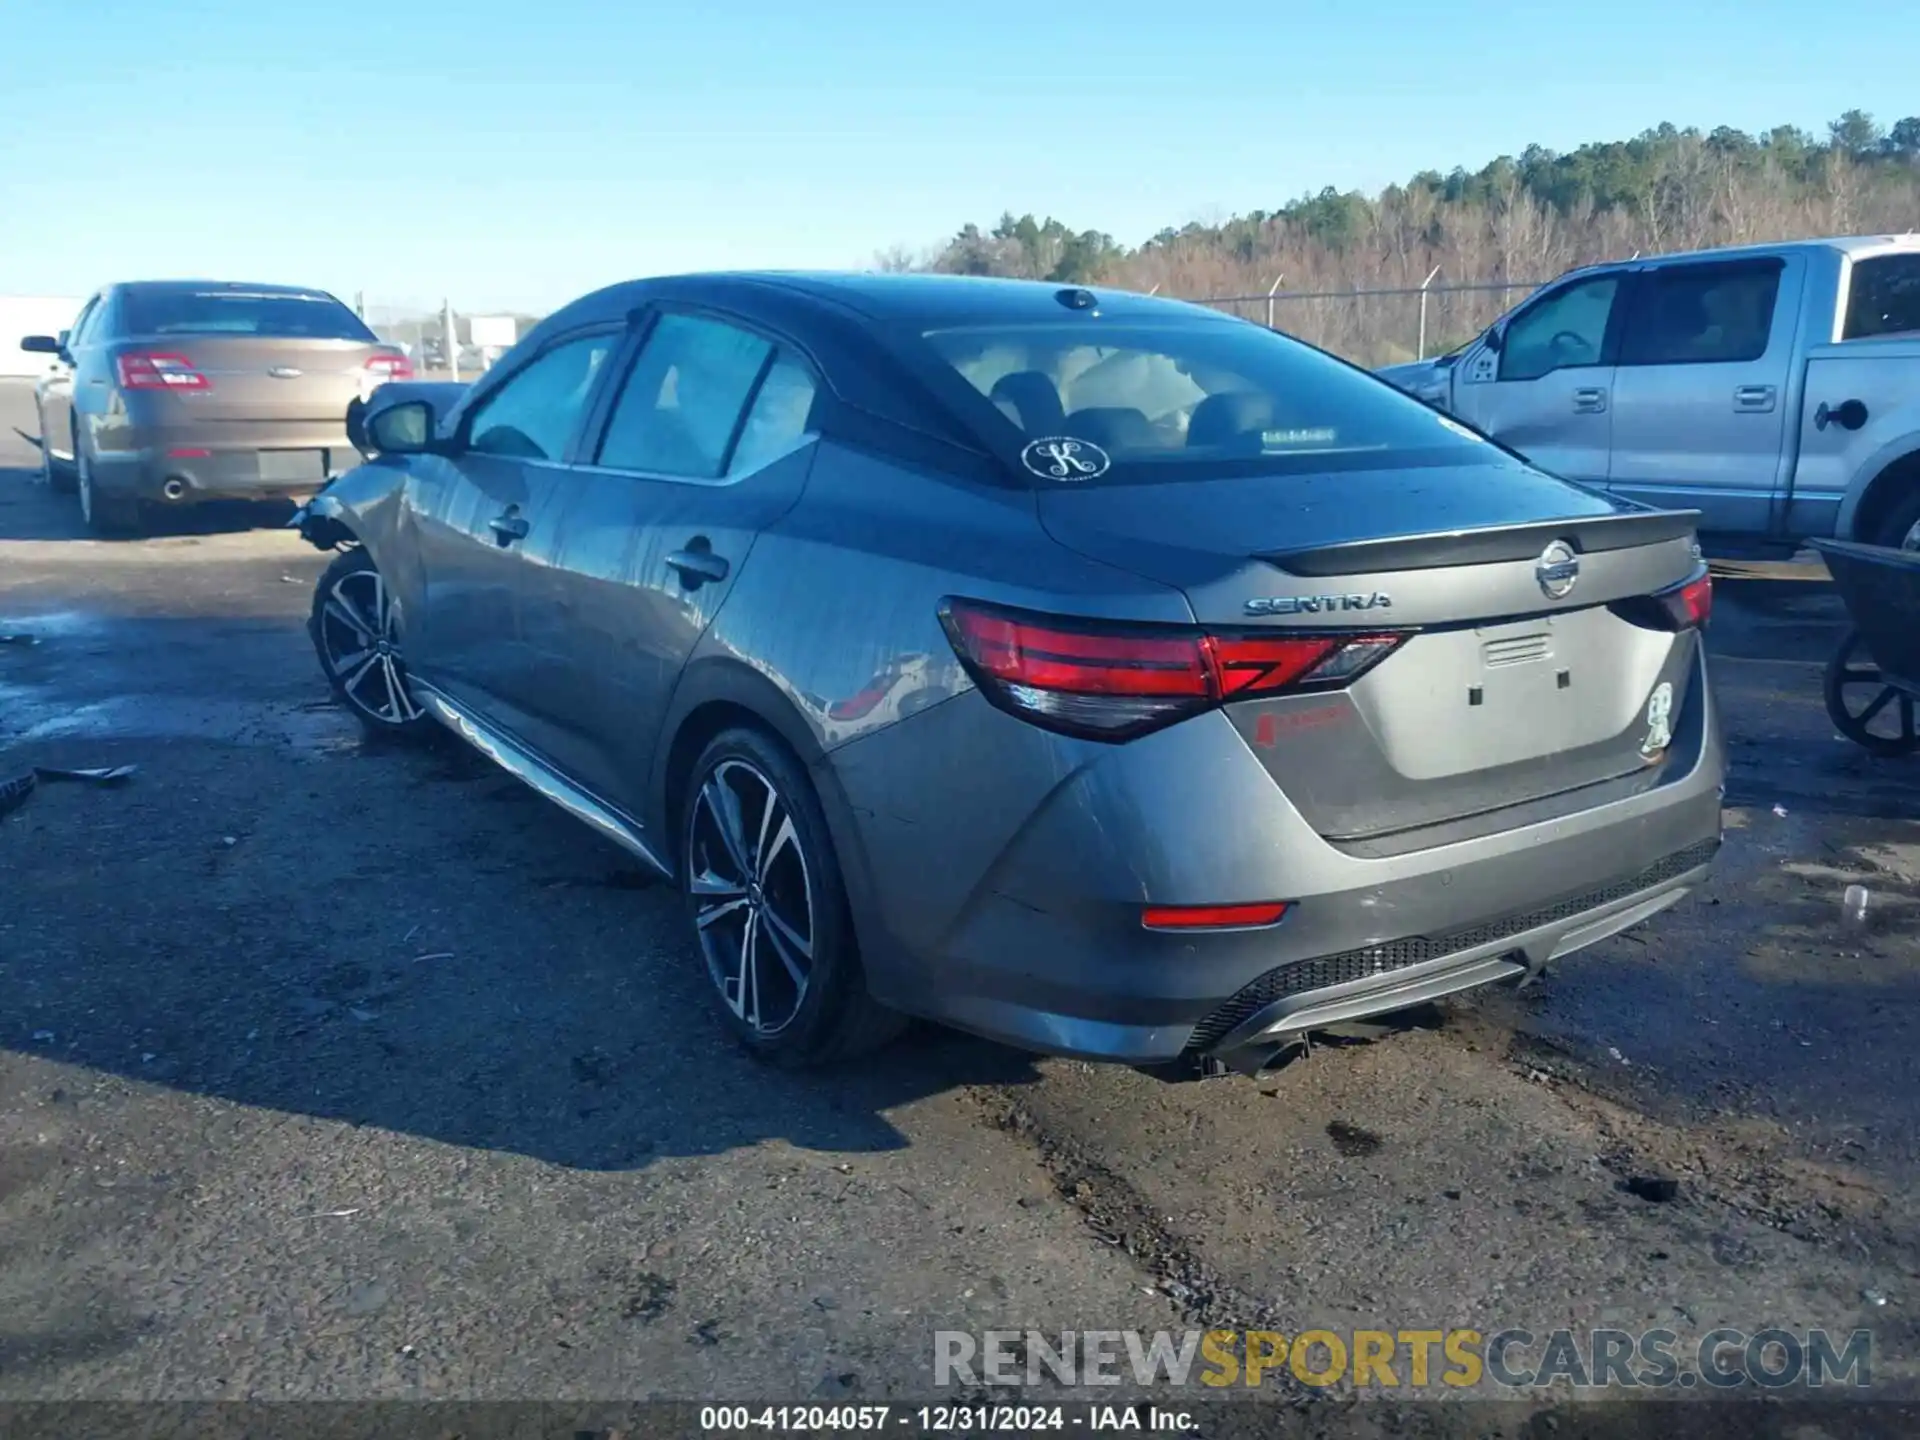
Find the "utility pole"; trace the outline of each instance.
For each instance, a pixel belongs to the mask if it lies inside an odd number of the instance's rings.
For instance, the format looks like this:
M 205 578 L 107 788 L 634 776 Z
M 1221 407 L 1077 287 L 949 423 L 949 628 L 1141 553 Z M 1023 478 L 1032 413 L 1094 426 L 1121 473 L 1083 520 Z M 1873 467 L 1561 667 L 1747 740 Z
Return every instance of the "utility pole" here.
M 443 299 L 442 313 L 443 337 L 447 360 L 452 379 L 457 382 L 459 378 L 459 357 L 457 331 L 454 314 L 449 300 Z

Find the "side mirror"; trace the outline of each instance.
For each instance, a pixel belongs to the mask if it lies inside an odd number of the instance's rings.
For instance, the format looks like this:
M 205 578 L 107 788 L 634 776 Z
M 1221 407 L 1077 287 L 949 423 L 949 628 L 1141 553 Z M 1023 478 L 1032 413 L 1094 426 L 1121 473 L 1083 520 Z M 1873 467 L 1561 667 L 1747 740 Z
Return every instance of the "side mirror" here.
M 366 445 L 355 441 L 357 447 L 374 453 L 403 455 L 427 453 L 433 448 L 437 419 L 433 405 L 425 400 L 416 399 L 402 401 L 382 408 L 365 418 L 362 425 Z M 352 439 L 353 413 L 349 411 L 349 434 Z
M 27 335 L 20 340 L 19 347 L 23 352 L 60 356 L 64 349 L 62 341 L 54 336 L 46 335 Z

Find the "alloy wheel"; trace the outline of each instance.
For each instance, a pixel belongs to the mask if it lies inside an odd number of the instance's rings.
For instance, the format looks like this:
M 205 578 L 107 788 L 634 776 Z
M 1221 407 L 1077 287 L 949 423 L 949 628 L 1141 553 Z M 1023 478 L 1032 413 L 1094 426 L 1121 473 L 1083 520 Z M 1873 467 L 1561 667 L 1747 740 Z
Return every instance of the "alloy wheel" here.
M 376 720 L 395 726 L 405 725 L 424 713 L 411 696 L 397 630 L 397 617 L 391 594 L 377 570 L 370 569 L 351 570 L 334 582 L 320 610 L 320 645 L 326 663 L 350 701 Z
M 808 993 L 814 967 L 815 899 L 813 878 L 791 808 L 765 773 L 743 760 L 728 759 L 713 767 L 694 798 L 687 828 L 687 869 L 699 940 L 712 979 L 730 1011 L 758 1038 L 775 1037 L 793 1021 Z

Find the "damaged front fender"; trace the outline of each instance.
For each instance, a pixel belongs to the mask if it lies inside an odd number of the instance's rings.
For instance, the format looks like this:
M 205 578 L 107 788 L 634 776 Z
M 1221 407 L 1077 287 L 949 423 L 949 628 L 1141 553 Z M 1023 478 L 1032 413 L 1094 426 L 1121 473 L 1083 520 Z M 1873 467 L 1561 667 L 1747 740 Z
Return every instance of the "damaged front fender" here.
M 302 539 L 322 550 L 333 550 L 353 542 L 356 537 L 342 519 L 343 511 L 339 499 L 324 489 L 298 508 L 286 524 L 297 531 Z
M 407 476 L 403 464 L 375 460 L 335 477 L 307 502 L 298 508 L 287 524 L 309 543 L 322 550 L 335 550 L 349 545 L 375 543 L 382 525 L 389 517 Z

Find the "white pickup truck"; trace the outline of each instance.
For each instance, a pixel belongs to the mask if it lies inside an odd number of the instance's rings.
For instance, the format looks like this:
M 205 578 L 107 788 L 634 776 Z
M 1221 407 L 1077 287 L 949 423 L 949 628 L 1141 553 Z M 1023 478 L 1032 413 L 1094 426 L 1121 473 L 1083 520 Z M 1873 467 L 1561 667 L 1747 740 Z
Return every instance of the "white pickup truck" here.
M 1653 505 L 1701 511 L 1700 530 L 1722 542 L 1789 545 L 1821 536 L 1920 550 L 1920 235 L 1827 239 L 1661 256 L 1581 268 L 1545 286 L 1468 345 L 1435 360 L 1388 367 L 1374 373 L 1495 437 L 1544 468 L 1589 486 Z

